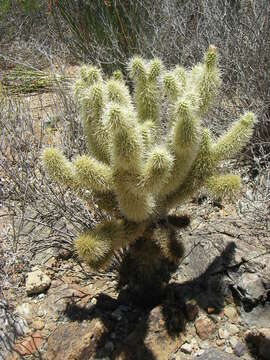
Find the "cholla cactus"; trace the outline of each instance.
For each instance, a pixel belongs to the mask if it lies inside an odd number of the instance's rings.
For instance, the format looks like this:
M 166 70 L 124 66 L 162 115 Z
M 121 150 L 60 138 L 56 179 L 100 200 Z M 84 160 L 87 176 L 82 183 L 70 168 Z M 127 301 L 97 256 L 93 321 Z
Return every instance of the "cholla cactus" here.
M 206 112 L 214 99 L 221 82 L 220 75 L 217 65 L 217 54 L 215 46 L 210 46 L 202 63 L 188 70 L 178 66 L 169 71 L 165 70 L 161 61 L 157 59 L 147 61 L 135 56 L 128 65 L 129 74 L 133 82 L 134 92 L 133 96 L 124 81 L 121 72 L 115 72 L 111 78 L 104 80 L 100 71 L 92 66 L 82 66 L 79 79 L 75 84 L 75 96 L 81 107 L 81 115 L 89 154 L 77 157 L 70 163 L 59 150 L 51 148 L 45 150 L 43 154 L 43 162 L 46 171 L 53 180 L 72 189 L 84 199 L 94 198 L 99 207 L 107 211 L 111 219 L 79 235 L 75 243 L 75 247 L 80 257 L 95 269 L 103 268 L 109 264 L 115 251 L 142 239 L 147 243 L 145 253 L 142 252 L 138 264 L 157 262 L 149 255 L 149 243 L 159 248 L 162 255 L 171 261 L 177 261 L 182 254 L 181 247 L 172 243 L 171 228 L 168 224 L 168 213 L 171 208 L 181 204 L 203 188 L 214 196 L 229 195 L 240 187 L 239 176 L 221 173 L 220 164 L 225 160 L 235 155 L 247 142 L 251 136 L 255 117 L 252 113 L 248 112 L 241 116 L 223 136 L 214 141 L 209 131 L 201 126 L 200 119 Z M 168 225 L 159 227 L 160 221 Z

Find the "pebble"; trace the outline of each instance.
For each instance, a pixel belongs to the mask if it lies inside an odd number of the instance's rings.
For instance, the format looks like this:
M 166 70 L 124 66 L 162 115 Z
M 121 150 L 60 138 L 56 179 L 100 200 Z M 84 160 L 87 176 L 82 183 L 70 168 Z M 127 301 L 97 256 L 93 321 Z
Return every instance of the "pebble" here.
M 239 340 L 237 337 L 231 337 L 229 340 L 230 344 L 232 347 L 233 348 L 236 346 Z
M 36 270 L 29 273 L 28 273 L 25 286 L 27 295 L 39 294 L 45 291 L 49 288 L 51 284 L 51 280 L 48 275 L 47 275 L 43 272 L 40 270 Z
M 213 322 L 208 318 L 199 318 L 195 323 L 196 330 L 198 335 L 202 340 L 206 340 L 207 339 L 213 334 L 215 330 L 215 326 Z
M 227 329 L 228 332 L 230 336 L 231 336 L 235 335 L 239 333 L 239 329 L 236 325 L 232 324 L 228 324 L 226 329 Z
M 181 347 L 181 351 L 186 354 L 191 354 L 193 349 L 193 346 L 192 345 L 188 343 L 184 343 Z
M 225 329 L 220 328 L 218 331 L 219 337 L 221 339 L 228 339 L 230 335 L 228 331 Z
M 43 329 L 45 324 L 44 323 L 42 320 L 37 320 L 33 321 L 31 325 L 33 329 L 37 330 L 41 330 Z
M 225 316 L 229 318 L 231 321 L 236 322 L 238 321 L 238 314 L 236 309 L 233 305 L 229 305 L 225 307 L 224 312 Z
M 221 346 L 225 344 L 226 343 L 225 339 L 218 339 L 216 342 L 217 346 Z
M 243 343 L 239 341 L 233 349 L 235 355 L 239 357 L 240 357 L 245 353 L 246 349 L 245 343 L 244 345 Z
M 225 349 L 225 353 L 226 352 L 230 354 L 233 354 L 233 351 L 231 347 L 227 346 Z

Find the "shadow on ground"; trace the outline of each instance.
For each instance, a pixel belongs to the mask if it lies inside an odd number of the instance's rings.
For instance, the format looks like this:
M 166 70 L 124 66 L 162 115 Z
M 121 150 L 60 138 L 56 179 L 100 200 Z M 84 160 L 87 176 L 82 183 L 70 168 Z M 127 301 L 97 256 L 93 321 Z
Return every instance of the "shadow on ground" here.
M 156 358 L 152 351 L 144 343 L 146 338 L 149 326 L 149 318 L 153 307 L 144 308 L 140 307 L 134 307 L 129 303 L 123 304 L 118 300 L 114 299 L 107 295 L 101 294 L 98 298 L 94 309 L 88 310 L 74 303 L 69 304 L 65 312 L 67 317 L 73 321 L 77 321 L 90 320 L 96 318 L 100 319 L 108 330 L 102 337 L 99 342 L 96 355 L 97 357 L 106 356 L 106 346 L 112 333 L 117 339 L 118 346 L 114 352 L 110 355 L 110 359 L 141 359 L 154 360 Z M 199 307 L 205 310 L 210 307 L 215 309 L 216 314 L 220 312 L 224 306 L 224 301 L 226 293 L 226 286 L 224 282 L 224 276 L 234 256 L 235 250 L 235 243 L 231 241 L 220 255 L 216 257 L 203 274 L 193 280 L 182 283 L 171 283 L 167 285 L 165 295 L 159 306 L 161 307 L 163 319 L 168 334 L 171 338 L 178 336 L 184 329 L 189 318 L 187 303 L 192 300 L 196 302 Z M 123 313 L 121 317 L 116 320 L 113 315 L 115 310 L 122 306 Z M 129 341 L 137 345 L 133 347 L 130 347 Z M 118 297 L 121 299 L 121 292 Z

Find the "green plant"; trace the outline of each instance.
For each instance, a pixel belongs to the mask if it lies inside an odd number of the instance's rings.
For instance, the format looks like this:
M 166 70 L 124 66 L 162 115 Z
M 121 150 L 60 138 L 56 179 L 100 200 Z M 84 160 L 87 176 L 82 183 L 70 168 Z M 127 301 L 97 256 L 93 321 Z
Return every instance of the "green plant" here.
M 215 46 L 210 46 L 204 58 L 204 62 L 194 66 L 190 71 L 178 66 L 167 72 L 159 58 L 148 62 L 136 56 L 129 62 L 128 69 L 134 84 L 134 96 L 131 95 L 120 72 L 115 72 L 112 77 L 105 81 L 102 77 L 101 71 L 91 66 L 83 66 L 80 71 L 80 79 L 75 83 L 74 92 L 81 106 L 81 113 L 89 154 L 77 157 L 70 163 L 59 150 L 52 148 L 44 149 L 43 160 L 45 170 L 52 180 L 72 189 L 88 203 L 94 201 L 109 214 L 110 218 L 92 229 L 88 229 L 77 237 L 75 245 L 78 255 L 95 270 L 106 267 L 111 261 L 116 250 L 129 246 L 129 277 L 139 276 L 153 280 L 153 274 L 162 267 L 163 261 L 176 264 L 183 254 L 182 245 L 176 239 L 174 228 L 177 221 L 168 216 L 170 209 L 185 202 L 203 187 L 214 196 L 228 196 L 240 187 L 240 177 L 232 174 L 222 174 L 220 164 L 240 151 L 251 137 L 255 116 L 248 111 L 222 136 L 214 142 L 209 131 L 201 126 L 200 119 L 206 112 L 214 99 L 221 82 L 220 75 L 217 65 L 217 54 Z
M 40 8 L 40 2 L 37 0 L 0 0 L 0 16 L 5 15 L 7 12 L 16 10 L 22 13 L 30 13 Z
M 14 95 L 25 95 L 49 92 L 59 88 L 60 84 L 62 88 L 70 86 L 71 79 L 66 76 L 45 71 L 33 69 L 25 66 L 17 66 L 10 70 L 3 73 L 0 80 L 0 94 L 7 95 L 7 96 Z
M 67 46 L 75 58 L 83 61 L 92 62 L 95 64 L 100 63 L 103 69 L 112 70 L 122 67 L 123 70 L 127 58 L 136 51 L 138 51 L 138 33 L 140 33 L 143 26 L 142 19 L 145 15 L 146 11 L 142 3 L 128 0 L 109 0 L 95 1 L 82 0 L 78 1 L 74 0 L 59 0 L 51 3 L 51 13 L 55 26 L 54 28 L 58 35 Z M 63 23 L 68 31 L 63 31 Z

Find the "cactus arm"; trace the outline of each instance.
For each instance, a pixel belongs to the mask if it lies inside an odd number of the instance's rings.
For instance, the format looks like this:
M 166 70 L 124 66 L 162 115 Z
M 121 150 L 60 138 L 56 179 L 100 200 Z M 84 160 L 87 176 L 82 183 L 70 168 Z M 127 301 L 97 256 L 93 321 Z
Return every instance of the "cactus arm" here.
M 114 187 L 116 192 L 120 210 L 128 219 L 136 222 L 145 220 L 149 217 L 153 210 L 154 204 L 151 194 L 142 193 L 137 185 L 141 177 L 143 156 L 143 141 L 141 133 L 132 112 L 116 104 L 112 104 L 108 110 L 106 117 L 106 123 L 112 134 L 112 166 Z
M 94 83 L 84 94 L 81 100 L 81 113 L 84 131 L 87 141 L 87 145 L 90 153 L 97 158 L 97 159 L 106 163 L 109 163 L 109 135 L 105 126 L 102 120 L 102 116 L 104 108 L 106 104 L 105 92 L 102 83 Z
M 174 160 L 173 156 L 169 152 L 164 146 L 157 146 L 152 149 L 149 155 L 144 168 L 141 182 L 139 186 L 144 191 L 156 193 L 160 190 L 162 186 L 167 183 L 173 166 Z
M 74 174 L 74 170 L 71 163 L 65 157 L 62 152 L 54 148 L 46 148 L 43 152 L 42 156 L 42 160 L 45 171 L 49 176 L 52 180 L 62 185 L 70 187 L 75 187 L 76 181 Z
M 160 104 L 161 92 L 160 88 L 159 79 L 161 72 L 162 68 L 162 64 L 159 59 L 155 59 L 147 66 L 141 58 L 137 57 L 131 60 L 129 66 L 129 72 L 131 77 L 134 81 L 135 87 L 135 99 L 138 116 L 139 121 L 142 123 L 147 120 L 151 120 L 156 123 L 159 123 L 160 119 Z
M 139 124 L 143 141 L 143 143 L 145 151 L 149 150 L 153 145 L 156 139 L 157 131 L 156 132 L 156 127 L 153 121 L 149 120 L 146 120 L 144 123 L 140 124 Z
M 129 90 L 122 80 L 111 79 L 107 81 L 106 86 L 106 90 L 107 96 L 109 101 L 122 105 L 129 107 L 133 106 L 132 105 L 131 98 L 129 91 Z
M 199 120 L 192 110 L 190 102 L 180 98 L 176 106 L 175 119 L 176 117 L 175 123 L 171 131 L 170 140 L 168 146 L 175 159 L 168 183 L 167 183 L 162 190 L 162 194 L 169 194 L 177 189 L 185 179 L 194 161 L 199 150 L 200 134 Z
M 220 137 L 214 145 L 212 151 L 214 159 L 218 162 L 232 157 L 236 155 L 248 142 L 253 132 L 253 127 L 257 117 L 252 113 L 248 112 L 240 117 L 240 119 L 233 124 L 229 131 L 227 131 L 224 135 Z
M 112 189 L 112 175 L 111 170 L 109 166 L 89 156 L 83 155 L 85 156 L 80 156 L 76 158 L 74 162 L 75 174 L 78 183 L 87 189 L 101 192 L 105 192 Z
M 84 91 L 92 85 L 97 82 L 102 82 L 102 78 L 101 71 L 97 68 L 93 66 L 91 66 L 83 65 L 80 69 L 80 78 L 75 82 L 73 92 L 74 90 L 74 95 L 76 99 L 80 100 L 81 96 L 83 95 Z
M 231 198 L 240 188 L 241 184 L 241 180 L 239 176 L 238 175 L 230 174 L 225 174 L 227 175 L 212 176 L 207 179 L 205 183 L 205 187 L 207 191 L 212 197 L 217 198 Z
M 196 65 L 191 71 L 189 75 L 188 80 L 187 88 L 193 88 L 197 95 L 199 111 L 200 116 L 206 113 L 216 95 L 219 88 L 221 84 L 221 79 L 220 72 L 217 66 L 217 54 L 215 46 L 211 45 L 206 53 L 203 64 Z
M 145 223 L 137 224 L 134 223 L 116 219 L 98 224 L 95 229 L 85 231 L 79 235 L 75 242 L 75 248 L 79 257 L 89 265 L 94 270 L 98 270 L 106 268 L 110 263 L 116 250 L 122 247 L 124 247 L 133 242 L 142 235 L 145 229 L 146 225 Z
M 212 156 L 211 151 L 212 140 L 209 131 L 203 128 L 201 140 L 198 153 L 196 158 L 193 164 L 191 169 L 187 175 L 184 181 L 174 192 L 170 193 L 167 197 L 167 205 L 169 209 L 185 201 L 189 198 L 193 196 L 204 184 L 206 179 L 213 175 L 213 171 L 215 170 L 215 167 Z

